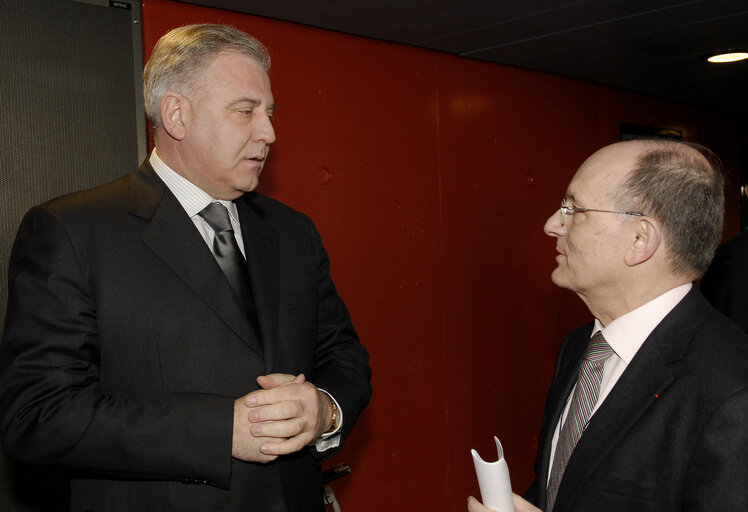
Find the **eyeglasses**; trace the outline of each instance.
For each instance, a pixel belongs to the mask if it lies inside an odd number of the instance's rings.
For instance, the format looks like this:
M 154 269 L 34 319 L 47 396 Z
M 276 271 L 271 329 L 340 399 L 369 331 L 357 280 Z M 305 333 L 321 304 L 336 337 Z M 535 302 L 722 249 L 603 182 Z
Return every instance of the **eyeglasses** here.
M 571 215 L 582 212 L 598 212 L 619 214 L 623 215 L 644 216 L 643 213 L 631 211 L 615 211 L 598 209 L 569 206 L 566 205 L 566 200 L 565 198 L 561 200 L 560 216 L 561 226 L 565 225 L 566 217 L 567 215 Z

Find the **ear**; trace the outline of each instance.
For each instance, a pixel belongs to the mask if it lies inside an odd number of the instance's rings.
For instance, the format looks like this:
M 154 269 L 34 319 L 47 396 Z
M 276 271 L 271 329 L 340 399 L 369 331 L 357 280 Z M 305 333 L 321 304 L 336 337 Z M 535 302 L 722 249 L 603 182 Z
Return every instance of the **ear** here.
M 630 266 L 634 266 L 648 261 L 655 253 L 660 246 L 662 233 L 661 228 L 657 222 L 649 218 L 642 218 L 634 222 L 635 226 L 632 232 L 632 242 L 626 253 L 625 259 L 625 263 Z
M 162 99 L 160 105 L 160 111 L 163 129 L 167 133 L 174 139 L 181 140 L 186 136 L 187 123 L 189 119 L 190 104 L 186 97 L 178 93 L 172 92 L 167 92 Z

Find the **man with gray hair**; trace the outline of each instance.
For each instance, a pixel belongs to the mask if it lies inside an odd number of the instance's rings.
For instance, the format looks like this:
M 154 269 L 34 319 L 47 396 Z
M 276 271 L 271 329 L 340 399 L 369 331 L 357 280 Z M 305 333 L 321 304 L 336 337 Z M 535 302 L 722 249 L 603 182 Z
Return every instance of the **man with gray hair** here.
M 275 109 L 268 73 L 270 59 L 262 43 L 233 27 L 204 24 L 174 29 L 159 40 L 144 71 L 145 107 L 154 129 L 155 150 L 136 172 L 104 186 L 53 200 L 29 211 L 21 224 L 11 257 L 7 322 L 0 351 L 0 427 L 4 447 L 11 456 L 28 463 L 56 465 L 71 471 L 71 511 L 259 511 L 324 511 L 319 460 L 336 452 L 370 398 L 368 355 L 330 278 L 329 261 L 316 230 L 308 217 L 254 191 L 275 136 L 272 122 Z
M 523 498 L 515 495 L 515 512 L 543 510 L 557 512 L 652 512 L 748 510 L 748 362 L 748 336 L 709 304 L 692 283 L 706 271 L 721 236 L 724 201 L 723 180 L 717 159 L 707 149 L 677 141 L 641 141 L 620 142 L 599 150 L 583 163 L 569 185 L 559 210 L 547 220 L 544 230 L 556 240 L 557 266 L 551 275 L 554 284 L 575 292 L 588 307 L 595 321 L 571 333 L 561 348 L 544 412 L 535 467 L 536 480 Z M 471 496 L 467 505 L 471 512 L 489 510 Z

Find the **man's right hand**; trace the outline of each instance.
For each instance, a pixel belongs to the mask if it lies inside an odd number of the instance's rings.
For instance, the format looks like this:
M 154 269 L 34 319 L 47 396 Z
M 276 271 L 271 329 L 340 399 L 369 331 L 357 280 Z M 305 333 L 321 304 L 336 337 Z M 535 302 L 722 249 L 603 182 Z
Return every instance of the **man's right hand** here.
M 514 512 L 543 512 L 537 508 L 517 494 L 513 494 L 513 498 Z M 494 512 L 490 509 L 482 504 L 472 496 L 468 498 L 468 512 Z
M 256 437 L 252 434 L 250 429 L 253 424 L 249 422 L 249 415 L 251 408 L 246 405 L 246 395 L 235 400 L 234 405 L 233 440 L 232 441 L 232 456 L 243 461 L 266 463 L 276 459 L 277 455 L 266 455 L 260 451 L 260 446 L 272 438 L 264 437 Z

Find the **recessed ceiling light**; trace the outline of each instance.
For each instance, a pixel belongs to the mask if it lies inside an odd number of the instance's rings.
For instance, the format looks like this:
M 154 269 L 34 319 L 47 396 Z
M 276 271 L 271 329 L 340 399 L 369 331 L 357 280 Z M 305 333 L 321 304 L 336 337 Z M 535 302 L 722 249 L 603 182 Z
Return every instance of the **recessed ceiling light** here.
M 707 60 L 713 63 L 726 63 L 739 61 L 743 60 L 748 59 L 748 52 L 744 52 L 732 52 L 716 54 L 708 57 Z

